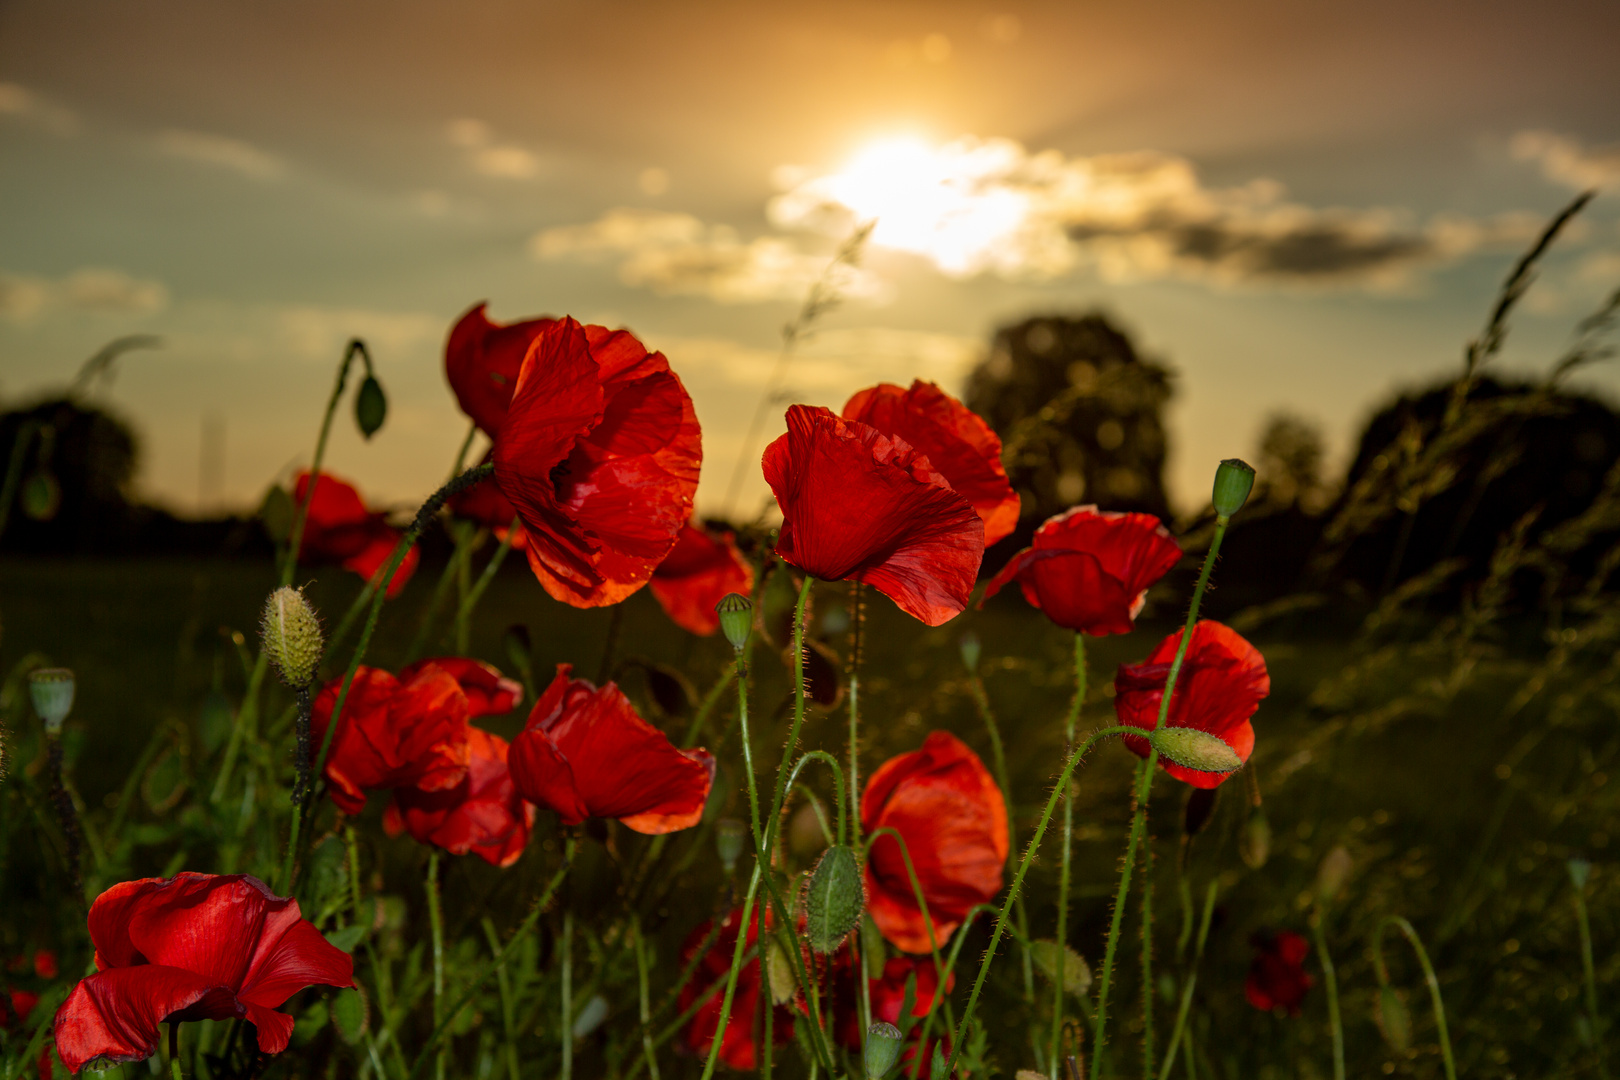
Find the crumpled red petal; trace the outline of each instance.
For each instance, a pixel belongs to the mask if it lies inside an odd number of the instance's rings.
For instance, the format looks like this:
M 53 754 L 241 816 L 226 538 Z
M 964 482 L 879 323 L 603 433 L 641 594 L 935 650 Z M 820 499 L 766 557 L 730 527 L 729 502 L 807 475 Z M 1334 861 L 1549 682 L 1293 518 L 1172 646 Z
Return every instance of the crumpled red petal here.
M 720 622 L 714 606 L 729 593 L 751 595 L 754 572 L 735 546 L 732 532 L 716 530 L 712 532 L 689 524 L 682 529 L 675 545 L 653 574 L 649 587 L 671 621 L 692 633 L 707 637 L 718 631 Z
M 889 437 L 898 437 L 923 454 L 951 485 L 969 501 L 984 522 L 986 548 L 1013 532 L 1019 518 L 1020 500 L 1011 485 L 1001 461 L 1002 443 L 989 424 L 935 384 L 917 380 L 908 389 L 886 383 L 855 393 L 844 406 L 842 417 L 868 424 Z
M 529 564 L 549 595 L 577 607 L 593 607 L 619 602 L 646 583 L 689 517 L 701 462 L 701 434 L 690 398 L 661 353 L 649 353 L 633 335 L 564 319 L 538 337 L 525 358 L 511 407 L 493 446 L 497 481 L 525 524 Z
M 400 683 L 408 684 L 431 664 L 453 676 L 468 700 L 468 719 L 489 715 L 502 715 L 509 712 L 521 702 L 523 695 L 523 685 L 516 680 L 506 677 L 494 666 L 469 657 L 446 656 L 418 660 L 401 669 L 398 675 Z
M 388 525 L 384 514 L 368 511 L 355 486 L 323 470 L 314 486 L 300 545 L 300 560 L 337 562 L 371 584 L 391 557 L 404 532 Z M 407 552 L 387 591 L 388 598 L 396 597 L 414 572 L 421 556 L 414 544 Z M 294 502 L 301 504 L 308 495 L 311 475 L 308 471 L 298 473 L 294 487 Z
M 1211 620 L 1200 620 L 1195 626 L 1166 721 L 1167 726 L 1190 728 L 1211 733 L 1226 742 L 1243 762 L 1248 760 L 1256 743 L 1251 718 L 1261 700 L 1269 694 L 1270 683 L 1263 656 L 1245 639 L 1225 625 Z M 1146 730 L 1155 728 L 1170 667 L 1182 636 L 1179 630 L 1162 641 L 1142 664 L 1121 665 L 1115 677 L 1115 709 L 1121 723 Z M 1214 788 L 1234 774 L 1198 772 L 1160 759 L 1160 764 L 1171 775 L 1198 788 Z M 1151 751 L 1146 738 L 1126 736 L 1122 742 L 1141 758 Z
M 493 439 L 503 423 L 517 383 L 522 362 L 533 340 L 557 320 L 543 317 L 506 324 L 493 323 L 485 314 L 486 304 L 480 303 L 464 313 L 452 328 L 445 347 L 445 375 L 464 413 Z
M 112 1064 L 145 1060 L 157 1050 L 161 1034 L 160 1025 L 171 1016 L 199 1003 L 215 989 L 208 981 L 193 973 L 170 967 L 144 964 L 94 973 L 78 983 L 58 1011 L 53 1021 L 56 1051 L 70 1071 L 76 1074 L 92 1063 Z M 221 1019 L 241 1014 L 233 1006 Z
M 436 665 L 426 665 L 405 683 L 386 671 L 363 666 L 357 669 L 324 770 L 333 802 L 346 814 L 357 814 L 364 808 L 366 790 L 412 786 L 434 791 L 452 787 L 464 777 L 468 761 L 468 701 L 455 677 Z M 342 681 L 340 676 L 327 684 L 317 696 L 312 709 L 312 731 L 317 745 L 323 739 Z
M 841 419 L 825 409 L 794 404 L 787 412 L 788 431 L 765 450 L 763 471 L 785 518 L 775 550 L 783 559 L 824 580 L 862 580 L 890 597 L 901 609 L 933 627 L 949 620 L 966 607 L 983 554 L 985 527 L 971 505 L 913 448 L 862 423 Z
M 467 774 L 459 784 L 447 790 L 428 792 L 412 787 L 396 788 L 383 822 L 390 836 L 407 831 L 420 843 L 432 844 L 459 856 L 471 852 L 494 866 L 504 867 L 516 862 L 526 848 L 537 809 L 518 795 L 508 768 L 508 742 L 478 728 L 468 729 L 470 757 Z
M 978 756 L 954 735 L 932 731 L 919 750 L 897 756 L 878 768 L 869 779 L 861 801 L 862 825 L 868 836 L 883 827 L 893 828 L 903 837 L 932 920 L 935 942 L 942 947 L 973 905 L 989 902 L 1001 889 L 1009 849 L 1005 798 Z M 872 844 L 865 872 L 869 913 L 885 937 L 903 952 L 931 952 L 928 931 L 898 842 L 886 834 Z
M 611 682 L 599 689 L 586 680 L 570 679 L 571 666 L 564 664 L 536 704 L 523 731 L 514 739 L 508 758 L 513 781 L 523 798 L 557 812 L 565 824 L 575 825 L 590 817 L 614 817 L 633 830 L 653 835 L 686 828 L 699 822 L 713 780 L 714 762 L 707 750 L 677 750 L 665 735 L 637 715 L 627 697 Z

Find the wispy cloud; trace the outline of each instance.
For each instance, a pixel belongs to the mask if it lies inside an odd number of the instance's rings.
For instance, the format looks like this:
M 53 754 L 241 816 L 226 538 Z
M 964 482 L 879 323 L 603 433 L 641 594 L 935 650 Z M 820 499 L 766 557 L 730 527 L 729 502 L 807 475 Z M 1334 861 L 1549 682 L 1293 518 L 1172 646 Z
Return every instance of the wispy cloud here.
M 169 291 L 161 282 L 133 277 L 121 271 L 102 268 L 83 268 L 59 279 L 0 272 L 0 316 L 15 322 L 27 322 L 51 311 L 60 310 L 130 315 L 150 314 L 164 309 L 169 303 Z
M 1109 279 L 1195 278 L 1228 283 L 1395 285 L 1415 269 L 1457 258 L 1488 244 L 1522 239 L 1535 226 L 1516 215 L 1484 222 L 1445 218 L 1414 226 L 1402 213 L 1384 209 L 1313 208 L 1288 200 L 1282 184 L 1263 178 L 1229 188 L 1206 187 L 1187 158 L 1154 152 L 1069 157 L 1055 151 L 1031 153 L 1014 140 L 965 138 L 941 147 L 903 138 L 880 143 L 838 172 L 804 178 L 801 172 L 769 206 L 770 219 L 780 227 L 842 235 L 857 221 L 876 220 L 872 244 L 921 255 L 953 278 L 989 273 L 1016 279 L 1049 279 L 1089 265 Z
M 60 136 L 75 135 L 79 129 L 78 117 L 73 111 L 19 84 L 8 82 L 0 82 L 0 115 L 38 127 Z
M 542 170 L 540 158 L 531 151 L 515 143 L 497 140 L 490 126 L 481 120 L 465 118 L 452 121 L 447 132 L 450 143 L 466 150 L 472 169 L 481 175 L 499 178 L 523 180 L 536 178 Z
M 1577 189 L 1600 188 L 1620 183 L 1620 144 L 1589 147 L 1573 137 L 1546 131 L 1533 130 L 1517 133 L 1512 142 L 1512 151 L 1518 159 L 1538 163 L 1544 176 L 1551 181 Z
M 830 255 L 805 252 L 792 238 L 760 237 L 744 242 L 734 230 L 724 225 L 708 225 L 692 215 L 619 207 L 591 223 L 544 230 L 531 240 L 531 252 L 541 260 L 619 258 L 618 274 L 623 282 L 668 295 L 703 295 L 726 304 L 799 299 L 828 269 Z M 890 297 L 883 280 L 858 268 L 839 267 L 838 289 L 846 297 L 880 304 Z
M 258 181 L 275 181 L 284 178 L 289 168 L 281 158 L 244 140 L 226 136 L 180 129 L 169 129 L 158 133 L 156 144 L 162 152 L 178 158 L 232 171 Z

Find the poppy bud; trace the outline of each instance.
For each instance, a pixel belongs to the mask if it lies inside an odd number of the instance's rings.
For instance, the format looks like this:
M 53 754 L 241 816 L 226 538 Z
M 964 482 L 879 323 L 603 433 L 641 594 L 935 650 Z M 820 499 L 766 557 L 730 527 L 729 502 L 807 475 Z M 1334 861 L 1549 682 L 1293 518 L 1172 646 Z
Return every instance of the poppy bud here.
M 379 381 L 372 375 L 368 374 L 360 386 L 355 399 L 355 420 L 362 434 L 368 440 L 383 426 L 387 412 L 387 399 Z
M 1567 861 L 1567 871 L 1577 891 L 1584 891 L 1591 872 L 1591 864 L 1586 860 L 1578 858 L 1572 858 Z
M 300 589 L 282 586 L 268 597 L 262 618 L 261 631 L 263 646 L 281 678 L 290 687 L 301 688 L 309 685 L 314 676 L 323 652 L 324 645 L 318 617 Z
M 857 926 L 864 907 L 864 892 L 859 864 L 853 851 L 845 845 L 834 845 L 825 852 L 810 875 L 806 898 L 806 932 L 811 949 L 825 955 L 834 952 Z
M 962 635 L 959 642 L 960 655 L 965 666 L 970 673 L 975 673 L 981 656 L 981 644 L 977 635 L 969 631 Z
M 1061 954 L 1063 967 L 1062 979 L 1065 992 L 1081 997 L 1088 992 L 1093 980 L 1091 970 L 1082 957 L 1070 947 L 1051 940 L 1040 940 L 1031 943 L 1030 954 L 1035 965 L 1049 981 L 1056 981 L 1058 973 L 1058 962 Z
M 747 826 L 741 821 L 731 818 L 718 820 L 715 827 L 715 838 L 717 851 L 724 868 L 728 874 L 732 872 L 744 849 L 747 836 Z
M 1252 869 L 1261 869 L 1268 860 L 1272 834 L 1268 820 L 1262 809 L 1256 807 L 1251 812 L 1240 840 L 1240 855 L 1244 863 Z
M 746 597 L 737 593 L 730 593 L 717 602 L 715 608 L 723 634 L 737 652 L 741 652 L 747 643 L 752 629 L 752 602 Z
M 1315 884 L 1315 890 L 1318 901 L 1323 904 L 1331 903 L 1342 889 L 1353 869 L 1353 858 L 1342 844 L 1332 849 L 1320 864 Z
M 345 1043 L 352 1046 L 358 1043 L 368 1029 L 369 1023 L 369 1007 L 363 990 L 356 986 L 338 991 L 329 1002 L 330 1017 L 339 1035 Z
M 61 485 L 53 473 L 47 468 L 40 468 L 29 476 L 23 483 L 21 495 L 21 505 L 26 516 L 35 521 L 46 522 L 54 519 L 60 507 L 62 499 Z
M 29 679 L 32 702 L 48 733 L 54 734 L 59 732 L 73 705 L 75 693 L 75 676 L 69 668 L 40 668 L 30 673 Z
M 1255 470 L 1241 459 L 1224 459 L 1218 467 L 1214 482 L 1212 499 L 1217 515 L 1222 518 L 1229 518 L 1241 509 L 1250 494 L 1255 478 Z
M 864 1050 L 864 1069 L 867 1080 L 879 1080 L 886 1075 L 899 1058 L 903 1037 L 899 1028 L 886 1022 L 877 1022 L 870 1026 L 867 1033 Z
M 1411 1045 L 1411 1018 L 1406 1006 L 1395 989 L 1387 984 L 1380 989 L 1376 1020 L 1381 1032 L 1391 1048 L 1400 1053 L 1408 1051 Z
M 1200 772 L 1219 773 L 1230 773 L 1241 767 L 1243 762 L 1225 741 L 1204 731 L 1183 727 L 1163 727 L 1150 733 L 1147 738 L 1161 756 L 1182 767 Z
M 789 958 L 779 942 L 773 938 L 767 946 L 766 961 L 766 976 L 772 1005 L 785 1005 L 795 1000 L 798 992 L 796 979 Z

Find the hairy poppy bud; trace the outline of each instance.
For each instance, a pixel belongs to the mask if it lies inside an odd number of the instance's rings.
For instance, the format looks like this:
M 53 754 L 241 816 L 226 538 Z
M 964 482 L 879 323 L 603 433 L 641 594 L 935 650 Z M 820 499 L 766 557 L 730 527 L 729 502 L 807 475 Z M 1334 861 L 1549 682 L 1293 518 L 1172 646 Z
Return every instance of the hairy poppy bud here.
M 975 673 L 981 656 L 981 644 L 977 635 L 969 631 L 962 635 L 959 642 L 960 655 L 965 666 L 970 673 Z
M 262 618 L 261 631 L 263 646 L 282 680 L 290 687 L 301 688 L 309 685 L 316 672 L 324 646 L 318 617 L 300 589 L 282 586 L 268 597 Z
M 1268 860 L 1272 834 L 1267 817 L 1260 808 L 1256 807 L 1251 811 L 1240 840 L 1239 851 L 1243 862 L 1252 869 L 1261 869 Z
M 724 869 L 728 874 L 732 872 L 744 849 L 748 831 L 745 823 L 732 818 L 718 820 L 715 827 L 715 838 L 717 851 Z
M 29 678 L 32 702 L 48 733 L 54 734 L 59 732 L 73 705 L 75 693 L 75 676 L 69 668 L 40 668 L 30 673 Z
M 871 1024 L 867 1033 L 864 1050 L 864 1069 L 867 1080 L 881 1080 L 895 1064 L 899 1057 L 903 1037 L 900 1028 L 885 1022 Z
M 1255 478 L 1255 470 L 1241 459 L 1224 459 L 1218 467 L 1214 482 L 1212 501 L 1217 514 L 1222 518 L 1229 518 L 1241 509 L 1250 494 Z
M 794 1000 L 798 993 L 797 981 L 790 961 L 780 942 L 773 938 L 767 944 L 766 963 L 766 976 L 771 999 L 773 1005 L 786 1005 Z
M 857 926 L 864 907 L 864 893 L 858 861 L 853 851 L 845 845 L 834 845 L 825 852 L 810 875 L 806 898 L 806 932 L 811 948 L 818 953 L 826 954 L 834 952 Z
M 1342 844 L 1332 849 L 1320 864 L 1315 884 L 1315 890 L 1318 901 L 1323 904 L 1331 903 L 1342 889 L 1353 869 L 1354 864 L 1352 856 Z
M 1185 768 L 1201 772 L 1218 773 L 1230 773 L 1241 767 L 1243 762 L 1225 741 L 1204 731 L 1183 727 L 1163 727 L 1150 733 L 1147 738 L 1161 756 Z
M 1406 1006 L 1395 989 L 1387 984 L 1380 989 L 1376 1020 L 1381 1032 L 1391 1048 L 1400 1053 L 1405 1053 L 1411 1046 L 1411 1018 Z
M 1060 956 L 1062 961 L 1062 981 L 1065 992 L 1081 997 L 1088 992 L 1093 980 L 1091 970 L 1083 958 L 1070 947 L 1049 939 L 1036 941 L 1031 944 L 1030 955 L 1035 965 L 1049 981 L 1057 982 Z
M 368 374 L 360 386 L 355 399 L 355 420 L 362 434 L 368 440 L 383 426 L 387 413 L 387 399 L 379 381 L 374 376 Z
M 723 635 L 739 653 L 746 645 L 752 629 L 752 602 L 746 597 L 737 593 L 730 593 L 717 602 L 715 608 Z

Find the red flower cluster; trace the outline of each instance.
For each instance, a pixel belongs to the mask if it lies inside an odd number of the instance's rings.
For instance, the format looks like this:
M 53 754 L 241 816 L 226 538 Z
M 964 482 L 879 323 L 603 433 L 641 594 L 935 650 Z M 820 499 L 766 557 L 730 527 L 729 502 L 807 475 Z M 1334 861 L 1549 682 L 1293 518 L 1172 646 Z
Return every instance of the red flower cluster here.
M 775 552 L 786 561 L 823 580 L 857 580 L 871 584 L 911 615 L 934 627 L 965 609 L 983 554 L 986 527 L 974 507 L 925 456 L 900 438 L 891 438 L 866 423 L 842 419 L 824 408 L 794 405 L 787 411 L 787 432 L 765 449 L 762 467 L 784 517 Z
M 533 341 L 558 320 L 544 317 L 503 325 L 492 323 L 485 314 L 485 304 L 480 303 L 465 313 L 452 328 L 445 349 L 446 376 L 462 410 L 492 439 L 498 434 L 506 417 L 525 357 Z
M 1243 762 L 1249 760 L 1256 738 L 1250 719 L 1271 687 L 1263 656 L 1234 630 L 1212 620 L 1200 620 L 1195 626 L 1172 699 L 1166 726 L 1197 729 L 1213 735 L 1225 741 Z M 1155 729 L 1171 664 L 1181 640 L 1182 630 L 1164 639 L 1142 664 L 1121 665 L 1115 677 L 1115 709 L 1121 723 L 1145 730 Z M 1167 773 L 1198 788 L 1214 788 L 1233 774 L 1200 772 L 1160 760 Z M 1146 758 L 1151 750 L 1146 738 L 1126 736 L 1123 741 L 1137 756 Z
M 973 905 L 989 902 L 1001 889 L 1008 852 L 1007 814 L 1003 795 L 978 756 L 955 736 L 938 730 L 929 735 L 919 750 L 899 755 L 878 768 L 868 780 L 861 803 L 862 823 L 867 836 L 887 826 L 903 837 L 924 898 L 938 944 L 942 947 Z M 865 871 L 869 913 L 884 936 L 898 948 L 911 953 L 929 953 L 930 940 L 900 845 L 892 836 L 884 835 L 873 841 Z
M 54 1024 L 56 1049 L 65 1065 L 76 1074 L 88 1065 L 140 1061 L 156 1051 L 163 1022 L 244 1019 L 255 1026 L 259 1050 L 275 1055 L 287 1047 L 294 1019 L 276 1009 L 295 993 L 311 985 L 352 986 L 353 966 L 350 956 L 331 945 L 301 914 L 296 900 L 274 896 L 263 883 L 249 876 L 187 873 L 168 879 L 142 879 L 113 886 L 96 899 L 88 917 L 97 971 L 78 984 L 56 1014 Z
M 667 615 L 678 625 L 694 634 L 710 636 L 719 630 L 719 619 L 714 606 L 729 593 L 750 595 L 753 584 L 753 571 L 737 549 L 732 532 L 706 529 L 689 524 L 682 529 L 675 545 L 651 577 L 650 588 Z
M 533 707 L 524 730 L 513 740 L 509 759 L 512 778 L 521 797 L 557 812 L 565 824 L 576 825 L 590 817 L 616 818 L 632 830 L 647 834 L 661 834 L 687 828 L 699 822 L 712 783 L 715 761 L 705 749 L 678 750 L 663 733 L 641 718 L 621 690 L 612 682 L 599 689 L 588 681 L 570 678 L 571 665 L 558 665 L 557 676 Z
M 1013 580 L 1018 580 L 1026 600 L 1059 626 L 1094 636 L 1129 632 L 1146 599 L 1146 590 L 1179 562 L 1182 550 L 1156 517 L 1148 514 L 1098 511 L 1095 506 L 1079 506 L 1051 518 L 1036 531 L 1031 547 L 1021 550 L 990 582 L 983 597 L 986 601 Z
M 355 486 L 323 471 L 314 484 L 314 493 L 309 505 L 299 552 L 300 561 L 332 561 L 358 574 L 368 582 L 373 582 L 392 556 L 403 534 L 388 524 L 385 514 L 368 512 Z M 417 547 L 412 545 L 388 586 L 387 597 L 394 598 L 414 573 L 420 557 Z M 294 501 L 300 506 L 309 496 L 311 473 L 301 471 L 295 480 Z
M 468 730 L 468 764 L 466 774 L 456 786 L 441 790 L 426 790 L 416 787 L 398 787 L 384 817 L 384 829 L 394 837 L 407 830 L 420 843 L 435 845 L 455 855 L 474 853 L 493 866 L 506 867 L 517 861 L 528 844 L 537 809 L 518 794 L 508 768 L 508 742 L 497 736 L 471 726 Z
M 1300 1016 L 1302 1002 L 1314 980 L 1304 969 L 1303 963 L 1310 951 L 1309 942 L 1298 933 L 1282 930 L 1274 933 L 1258 932 L 1251 940 L 1257 952 L 1245 981 L 1245 995 L 1250 1004 L 1263 1011 L 1285 1010 L 1289 1016 Z
M 739 970 L 731 1011 L 721 1038 L 720 1061 L 732 1069 L 748 1071 L 758 1068 L 758 1034 L 756 1027 L 761 989 L 758 963 L 752 960 Z M 683 1012 L 718 983 L 722 986 L 728 976 L 737 940 L 742 912 L 739 907 L 727 914 L 710 948 L 704 953 L 692 978 L 682 986 L 678 1003 Z M 685 1034 L 688 1048 L 699 1056 L 708 1054 L 718 1031 L 724 993 L 722 989 L 709 997 L 694 1014 Z M 790 1006 L 773 1006 L 772 1045 L 783 1045 L 792 1038 L 796 1013 Z M 682 948 L 682 964 L 690 963 L 713 929 L 712 920 L 694 928 Z M 758 933 L 758 918 L 751 912 L 746 930 L 745 949 L 756 944 Z M 767 929 L 774 924 L 768 914 Z

